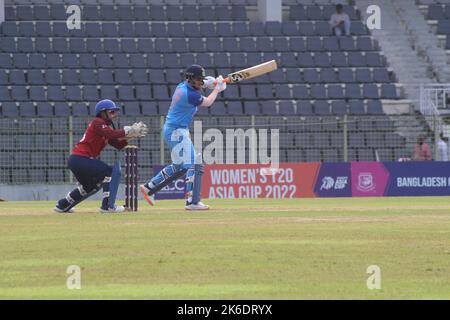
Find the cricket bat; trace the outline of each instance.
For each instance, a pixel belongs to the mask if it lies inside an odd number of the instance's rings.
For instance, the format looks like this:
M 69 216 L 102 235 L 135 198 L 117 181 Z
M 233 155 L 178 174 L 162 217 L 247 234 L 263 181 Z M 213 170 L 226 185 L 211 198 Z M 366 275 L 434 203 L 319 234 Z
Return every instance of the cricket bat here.
M 246 69 L 245 69 L 231 73 L 225 78 L 224 78 L 223 82 L 229 83 L 236 83 L 245 80 L 254 78 L 273 71 L 277 69 L 277 64 L 275 60 L 272 60 Z

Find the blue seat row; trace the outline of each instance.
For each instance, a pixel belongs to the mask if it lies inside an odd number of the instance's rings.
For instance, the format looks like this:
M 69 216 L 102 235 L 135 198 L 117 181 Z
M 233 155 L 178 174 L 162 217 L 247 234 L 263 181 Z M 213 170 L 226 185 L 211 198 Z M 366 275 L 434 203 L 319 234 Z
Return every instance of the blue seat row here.
M 0 70 L 0 85 L 56 85 L 111 84 L 177 84 L 183 79 L 182 74 L 183 70 L 177 69 L 156 69 L 148 70 L 144 68 L 138 69 L 81 69 L 77 70 L 71 69 L 51 69 L 44 71 L 37 69 L 31 69 L 27 70 L 21 69 L 9 69 Z M 311 84 L 320 83 L 388 83 L 393 81 L 389 72 L 385 67 L 379 68 L 323 68 L 319 69 L 313 68 L 292 68 L 280 69 L 270 74 L 246 81 L 246 85 L 254 83 L 307 83 Z M 209 68 L 208 73 L 215 76 L 219 75 L 217 71 Z

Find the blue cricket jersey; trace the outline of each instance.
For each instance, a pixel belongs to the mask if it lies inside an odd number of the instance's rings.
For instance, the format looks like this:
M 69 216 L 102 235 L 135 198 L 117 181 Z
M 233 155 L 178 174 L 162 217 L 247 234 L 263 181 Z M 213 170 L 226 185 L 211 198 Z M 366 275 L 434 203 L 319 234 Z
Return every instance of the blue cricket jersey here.
M 200 91 L 193 88 L 186 82 L 181 82 L 177 87 L 173 95 L 171 104 L 168 113 L 166 117 L 166 124 L 171 126 L 183 128 L 188 128 L 190 123 L 198 109 L 197 107 L 202 103 L 204 98 Z

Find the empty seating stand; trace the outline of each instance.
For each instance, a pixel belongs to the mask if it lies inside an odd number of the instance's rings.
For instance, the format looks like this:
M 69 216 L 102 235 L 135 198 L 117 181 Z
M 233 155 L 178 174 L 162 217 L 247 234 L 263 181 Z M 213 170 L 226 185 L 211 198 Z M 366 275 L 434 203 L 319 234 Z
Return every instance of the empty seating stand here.
M 438 35 L 442 35 L 446 36 L 446 49 L 450 51 L 450 3 L 445 1 L 446 0 L 440 1 L 435 0 L 431 1 L 422 1 L 424 0 L 418 2 L 423 4 L 428 5 L 427 12 L 425 16 L 426 19 L 435 21 L 437 26 L 436 28 L 436 32 Z
M 342 116 L 374 117 L 384 115 L 380 99 L 399 99 L 395 84 L 395 79 L 376 43 L 361 20 L 360 13 L 345 0 L 345 9 L 352 21 L 351 36 L 338 38 L 330 34 L 328 20 L 334 9 L 334 0 L 283 0 L 284 8 L 289 9 L 289 19 L 282 22 L 257 23 L 249 21 L 246 8 L 258 5 L 256 0 L 133 0 L 133 6 L 129 0 L 76 0 L 82 9 L 81 29 L 68 30 L 66 24 L 66 5 L 62 1 L 28 0 L 6 0 L 6 22 L 2 24 L 0 32 L 0 117 L 23 117 L 49 119 L 48 117 L 91 116 L 93 107 L 98 100 L 104 98 L 114 99 L 122 108 L 123 115 L 131 117 L 145 116 L 156 117 L 165 115 L 169 107 L 173 89 L 183 78 L 183 70 L 193 63 L 202 64 L 210 75 L 217 76 L 274 59 L 280 67 L 275 72 L 228 87 L 212 108 L 199 110 L 199 115 L 218 125 L 249 123 L 250 116 L 256 116 L 261 125 L 283 124 L 281 158 L 287 161 L 343 161 L 341 135 L 333 134 L 340 131 Z M 357 137 L 349 141 L 350 160 L 369 159 L 376 151 L 368 143 L 374 140 L 383 145 L 383 157 L 395 156 L 395 147 L 385 143 L 391 138 L 401 142 L 401 138 L 392 138 L 390 129 L 377 136 L 369 137 L 373 127 L 362 123 L 360 128 L 356 126 Z M 30 173 L 37 180 L 45 177 L 49 181 L 67 178 L 62 164 L 56 171 L 30 172 L 35 168 L 24 168 L 8 175 L 22 177 Z M 441 12 L 430 7 L 429 17 L 439 21 L 440 30 L 446 31 L 446 21 L 450 18 L 445 8 Z M 50 161 L 47 153 L 32 155 Z M 62 159 L 64 154 L 62 149 L 53 160 Z M 25 147 L 36 148 L 38 141 L 34 144 Z

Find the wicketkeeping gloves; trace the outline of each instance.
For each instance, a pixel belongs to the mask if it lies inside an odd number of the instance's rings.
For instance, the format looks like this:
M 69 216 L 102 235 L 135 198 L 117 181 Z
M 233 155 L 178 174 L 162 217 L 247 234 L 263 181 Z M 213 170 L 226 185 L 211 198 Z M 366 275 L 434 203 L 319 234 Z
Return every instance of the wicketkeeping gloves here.
M 148 133 L 148 129 L 146 125 L 142 122 L 138 122 L 140 123 L 134 123 L 133 125 L 129 126 L 124 126 L 124 130 L 125 132 L 126 138 L 132 139 L 133 138 L 139 138 L 143 137 Z
M 148 129 L 147 125 L 142 122 L 140 122 L 136 124 L 138 135 L 139 133 L 139 137 L 143 137 L 148 133 Z

